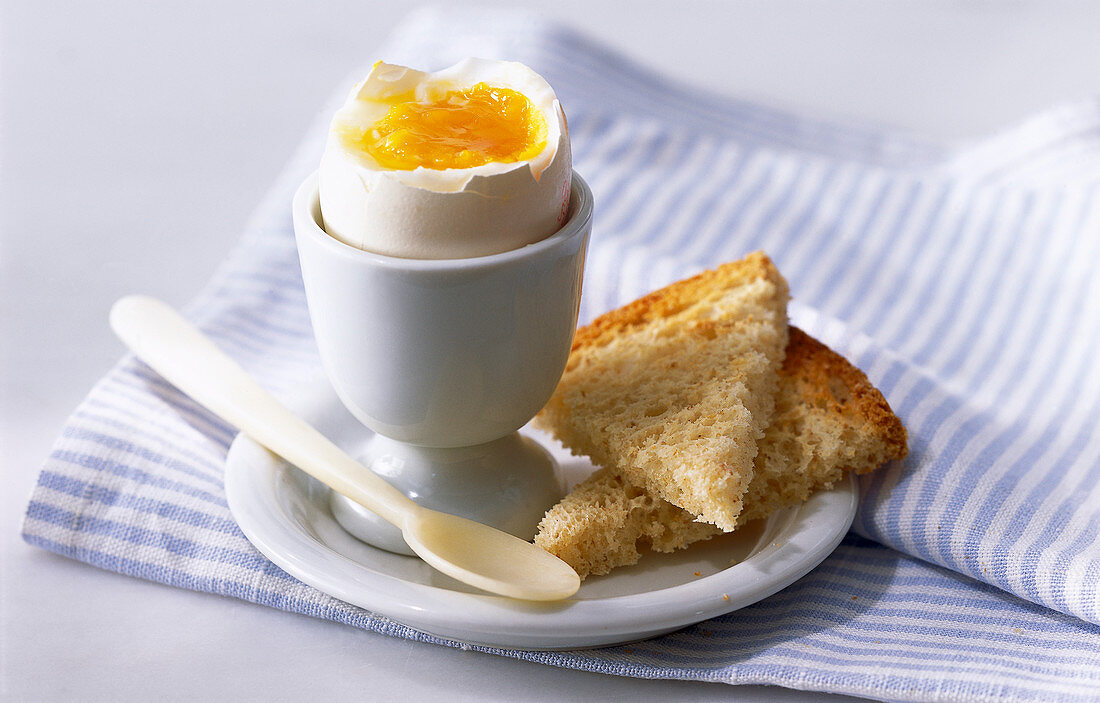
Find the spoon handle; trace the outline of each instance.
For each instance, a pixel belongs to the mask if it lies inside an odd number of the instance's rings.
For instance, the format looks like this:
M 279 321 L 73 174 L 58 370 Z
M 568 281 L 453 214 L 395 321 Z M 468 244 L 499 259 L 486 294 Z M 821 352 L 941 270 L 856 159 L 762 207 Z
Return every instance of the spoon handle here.
M 422 509 L 402 493 L 345 453 L 314 428 L 296 416 L 260 386 L 235 362 L 216 347 L 210 339 L 164 302 L 146 296 L 128 296 L 114 303 L 110 315 L 110 323 L 117 336 L 143 361 L 176 387 L 260 444 L 338 492 L 357 502 L 403 530 L 407 518 Z

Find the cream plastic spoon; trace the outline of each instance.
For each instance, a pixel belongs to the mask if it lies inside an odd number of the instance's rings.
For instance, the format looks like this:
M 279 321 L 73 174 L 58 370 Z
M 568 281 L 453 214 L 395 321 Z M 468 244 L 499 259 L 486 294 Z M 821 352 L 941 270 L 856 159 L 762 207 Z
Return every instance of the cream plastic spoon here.
M 477 522 L 421 507 L 347 454 L 272 397 L 235 362 L 217 348 L 210 339 L 162 301 L 147 296 L 128 296 L 117 301 L 110 312 L 110 324 L 115 333 L 138 357 L 176 387 L 268 449 L 341 494 L 361 504 L 400 529 L 408 545 L 427 563 L 453 578 L 486 591 L 518 599 L 546 601 L 566 599 L 578 590 L 580 583 L 577 573 L 562 560 L 519 538 Z

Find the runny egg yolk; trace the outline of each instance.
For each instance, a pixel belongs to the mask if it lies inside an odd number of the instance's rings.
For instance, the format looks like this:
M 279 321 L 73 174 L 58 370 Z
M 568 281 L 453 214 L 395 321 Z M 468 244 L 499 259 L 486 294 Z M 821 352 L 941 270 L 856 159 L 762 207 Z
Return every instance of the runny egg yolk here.
M 471 168 L 490 163 L 512 163 L 529 160 L 543 151 L 546 146 L 548 131 L 544 117 L 525 95 L 509 88 L 489 85 L 483 82 L 468 88 L 449 91 L 433 102 L 404 101 L 393 104 L 384 116 L 367 129 L 349 137 L 352 145 L 370 154 L 379 165 L 389 170 L 410 170 L 420 167 L 438 170 Z

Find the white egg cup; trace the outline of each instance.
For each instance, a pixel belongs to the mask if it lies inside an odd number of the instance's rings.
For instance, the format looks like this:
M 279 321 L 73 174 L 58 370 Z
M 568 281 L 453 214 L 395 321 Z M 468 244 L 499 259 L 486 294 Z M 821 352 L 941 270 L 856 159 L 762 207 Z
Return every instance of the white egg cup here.
M 546 509 L 561 498 L 564 489 L 554 459 L 536 442 L 517 433 L 546 403 L 564 371 L 577 321 L 585 254 L 591 225 L 594 198 L 585 181 L 573 173 L 568 220 L 558 232 L 534 244 L 488 256 L 457 259 L 408 259 L 385 256 L 351 247 L 326 234 L 322 226 L 316 173 L 301 185 L 293 200 L 293 220 L 309 311 L 324 369 L 339 399 L 374 434 L 360 460 L 419 504 L 491 525 L 530 540 Z M 333 515 L 347 531 L 365 542 L 393 552 L 412 554 L 397 529 L 357 504 L 333 492 Z

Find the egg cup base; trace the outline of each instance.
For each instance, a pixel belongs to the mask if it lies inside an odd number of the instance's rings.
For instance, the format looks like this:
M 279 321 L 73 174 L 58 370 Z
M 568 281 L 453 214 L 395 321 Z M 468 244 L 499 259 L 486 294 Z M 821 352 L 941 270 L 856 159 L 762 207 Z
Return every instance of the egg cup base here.
M 557 462 L 541 444 L 531 437 L 515 432 L 496 440 L 475 446 L 447 448 L 424 447 L 374 435 L 356 458 L 420 505 L 480 522 L 527 540 L 532 540 L 545 511 L 564 496 L 564 485 Z M 398 554 L 415 555 L 404 540 L 399 529 L 350 499 L 332 491 L 330 505 L 334 518 L 349 534 L 370 545 Z

